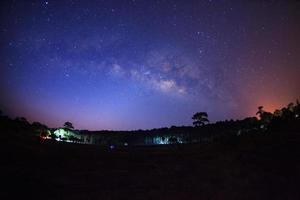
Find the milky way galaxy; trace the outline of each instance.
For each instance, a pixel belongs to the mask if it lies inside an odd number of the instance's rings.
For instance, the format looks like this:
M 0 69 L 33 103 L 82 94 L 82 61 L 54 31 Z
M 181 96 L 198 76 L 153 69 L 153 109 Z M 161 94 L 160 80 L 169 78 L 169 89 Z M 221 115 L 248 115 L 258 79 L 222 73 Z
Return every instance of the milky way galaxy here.
M 215 0 L 191 1 L 153 0 L 107 1 L 73 0 L 25 1 L 1 0 L 0 74 L 1 91 L 0 108 L 5 114 L 13 117 L 24 116 L 30 121 L 39 121 L 53 127 L 61 126 L 65 121 L 71 121 L 76 128 L 94 130 L 103 129 L 122 130 L 155 128 L 174 125 L 191 125 L 191 117 L 195 112 L 202 111 L 207 112 L 211 121 L 242 118 L 255 115 L 258 106 L 262 105 L 269 111 L 284 106 L 300 97 L 300 1 L 237 1 Z

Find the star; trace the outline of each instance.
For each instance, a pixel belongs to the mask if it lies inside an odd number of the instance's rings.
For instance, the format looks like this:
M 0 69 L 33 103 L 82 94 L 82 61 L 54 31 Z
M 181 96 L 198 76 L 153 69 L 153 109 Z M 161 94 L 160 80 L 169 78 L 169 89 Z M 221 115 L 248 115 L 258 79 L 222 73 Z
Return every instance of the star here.
M 209 115 L 211 121 L 252 116 L 262 100 L 268 99 L 269 103 L 280 105 L 296 99 L 299 91 L 299 46 L 299 16 L 296 12 L 300 6 L 296 3 L 283 1 L 279 4 L 268 2 L 237 2 L 229 0 L 226 4 L 213 1 L 188 1 L 184 2 L 167 0 L 159 1 L 140 1 L 132 0 L 127 3 L 120 1 L 83 1 L 61 0 L 57 3 L 46 0 L 39 4 L 28 2 L 29 9 L 17 0 L 13 5 L 7 1 L 3 1 L 2 24 L 0 42 L 0 85 L 0 105 L 8 108 L 11 114 L 16 114 L 28 117 L 29 121 L 43 119 L 53 127 L 60 126 L 63 120 L 69 117 L 67 113 L 73 113 L 79 129 L 127 129 L 152 128 L 174 125 L 190 125 L 190 115 L 194 112 L 210 110 Z M 37 99 L 33 91 L 37 90 L 44 91 L 44 99 Z M 75 103 L 75 98 L 80 98 L 80 103 Z M 68 103 L 68 112 L 60 112 L 66 108 Z M 92 116 L 102 115 L 101 120 Z

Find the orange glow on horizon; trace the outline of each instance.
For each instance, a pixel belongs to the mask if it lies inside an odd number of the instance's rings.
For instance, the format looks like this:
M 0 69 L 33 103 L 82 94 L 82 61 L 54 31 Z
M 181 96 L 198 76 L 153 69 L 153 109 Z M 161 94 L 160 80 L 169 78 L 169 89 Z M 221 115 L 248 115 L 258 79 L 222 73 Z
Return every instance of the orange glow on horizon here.
M 259 100 L 257 104 L 256 102 L 257 107 L 259 106 L 263 106 L 263 110 L 267 111 L 268 112 L 275 113 L 273 112 L 277 109 L 282 109 L 282 108 L 287 106 L 290 102 L 294 102 L 293 101 L 287 102 L 280 102 L 273 99 L 274 100 L 267 99 L 263 99 L 265 100 Z

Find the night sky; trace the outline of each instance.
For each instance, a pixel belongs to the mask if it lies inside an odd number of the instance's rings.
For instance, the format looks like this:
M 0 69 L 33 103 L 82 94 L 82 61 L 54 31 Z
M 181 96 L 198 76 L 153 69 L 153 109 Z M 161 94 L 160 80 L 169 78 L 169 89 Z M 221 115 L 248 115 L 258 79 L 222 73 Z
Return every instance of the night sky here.
M 0 109 L 10 117 L 25 116 L 30 122 L 39 121 L 51 127 L 62 126 L 65 121 L 71 121 L 76 128 L 94 130 L 102 129 L 121 130 L 156 128 L 174 125 L 192 125 L 191 116 L 198 111 L 206 111 L 211 121 L 242 118 L 255 115 L 258 106 L 263 105 L 268 111 L 284 106 L 300 97 L 300 1 L 285 0 L 279 1 L 251 1 L 199 0 L 195 1 L 147 0 L 115 1 L 63 0 L 35 1 L 23 0 L 8 1 L 2 0 L 1 4 L 0 39 Z

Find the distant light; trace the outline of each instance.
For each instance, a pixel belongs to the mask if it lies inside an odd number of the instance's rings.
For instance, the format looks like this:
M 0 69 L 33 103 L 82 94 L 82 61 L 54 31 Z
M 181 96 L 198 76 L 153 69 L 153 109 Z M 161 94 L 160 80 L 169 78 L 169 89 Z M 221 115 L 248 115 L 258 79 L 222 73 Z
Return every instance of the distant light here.
M 128 143 L 126 142 L 125 141 L 124 146 L 128 146 Z
M 109 145 L 111 146 L 108 148 L 113 149 L 116 147 L 114 145 Z

